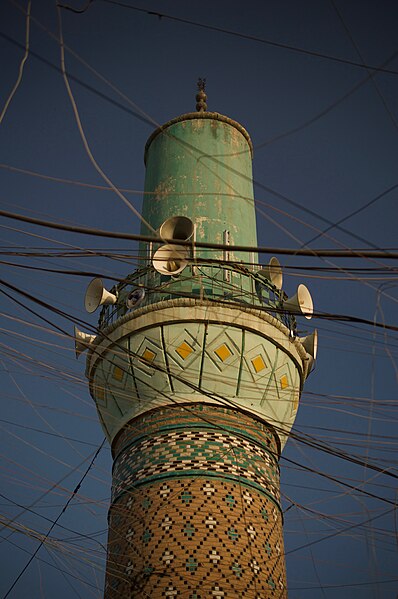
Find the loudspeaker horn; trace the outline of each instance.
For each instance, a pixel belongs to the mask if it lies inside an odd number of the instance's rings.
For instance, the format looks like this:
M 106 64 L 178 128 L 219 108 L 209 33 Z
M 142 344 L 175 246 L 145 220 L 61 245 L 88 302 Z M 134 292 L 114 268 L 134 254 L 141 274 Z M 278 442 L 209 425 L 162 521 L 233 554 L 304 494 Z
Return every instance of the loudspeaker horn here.
M 181 272 L 188 264 L 189 249 L 182 246 L 167 244 L 161 247 L 153 254 L 153 267 L 160 273 L 166 275 L 175 275 Z
M 309 291 L 305 285 L 300 284 L 297 289 L 296 294 L 292 297 L 283 302 L 282 306 L 284 310 L 293 314 L 303 315 L 306 319 L 311 319 L 313 312 L 313 303 L 311 295 Z
M 187 217 L 183 216 L 174 216 L 167 219 L 161 226 L 159 230 L 159 236 L 167 242 L 173 240 L 189 241 L 192 237 L 194 233 L 194 225 L 191 219 Z
M 314 360 L 316 360 L 317 355 L 318 343 L 318 333 L 316 329 L 312 334 L 302 338 L 299 338 L 299 340 L 303 346 L 305 350 L 313 359 Z
M 85 333 L 81 331 L 75 326 L 74 327 L 75 347 L 75 351 L 76 359 L 78 359 L 81 353 L 87 350 L 96 337 L 96 335 L 90 334 Z
M 271 281 L 272 284 L 279 289 L 283 288 L 282 287 L 283 279 L 282 269 L 279 261 L 276 257 L 272 257 L 269 262 L 267 266 L 262 268 L 258 273 L 259 274 Z
M 306 378 L 308 378 L 308 377 L 314 368 L 315 360 L 312 356 L 308 354 L 307 357 L 308 363 L 307 367 L 307 371 Z
M 111 293 L 104 287 L 101 278 L 94 278 L 90 283 L 87 289 L 84 302 L 85 304 L 85 308 L 88 313 L 92 313 L 101 305 L 108 305 L 115 304 L 117 300 L 117 296 Z
M 142 302 L 145 297 L 145 290 L 142 288 L 138 288 L 129 293 L 126 299 L 126 307 L 130 310 L 136 307 Z

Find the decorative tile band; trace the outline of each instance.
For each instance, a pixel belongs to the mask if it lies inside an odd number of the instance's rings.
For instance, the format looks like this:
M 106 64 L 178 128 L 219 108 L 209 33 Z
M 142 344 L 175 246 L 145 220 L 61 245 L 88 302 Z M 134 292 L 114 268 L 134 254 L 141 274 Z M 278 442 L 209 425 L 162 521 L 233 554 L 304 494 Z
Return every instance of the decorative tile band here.
M 118 455 L 113 474 L 113 486 L 112 501 L 116 500 L 120 494 L 139 485 L 153 483 L 156 479 L 177 478 L 187 472 L 191 476 L 202 476 L 206 473 L 213 473 L 246 484 L 254 483 L 256 487 L 264 490 L 275 502 L 279 503 L 279 474 L 269 453 L 259 446 L 225 432 L 213 431 L 180 431 L 152 436 L 127 448 Z
M 141 415 L 128 423 L 115 440 L 112 450 L 115 461 L 119 452 L 129 445 L 152 435 L 173 430 L 211 430 L 222 431 L 233 434 L 259 445 L 263 450 L 268 450 L 277 466 L 279 455 L 279 440 L 271 426 L 264 422 L 256 419 L 242 411 L 232 408 L 221 407 L 213 404 L 199 403 L 195 403 L 177 406 L 168 406 L 164 408 L 159 408 Z

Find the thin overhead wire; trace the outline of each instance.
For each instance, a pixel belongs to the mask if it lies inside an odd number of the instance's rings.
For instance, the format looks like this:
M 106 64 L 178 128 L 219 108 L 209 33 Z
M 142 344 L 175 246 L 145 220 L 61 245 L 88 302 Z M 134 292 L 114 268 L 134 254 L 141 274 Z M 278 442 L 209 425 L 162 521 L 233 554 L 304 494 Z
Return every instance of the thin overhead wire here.
M 25 64 L 28 59 L 29 54 L 30 40 L 30 28 L 31 6 L 31 0 L 28 0 L 26 12 L 26 22 L 25 45 L 25 49 L 23 57 L 20 64 L 19 69 L 18 76 L 14 85 L 10 93 L 0 114 L 0 126 L 4 118 L 11 102 L 19 87 L 21 83 Z
M 354 61 L 298 47 L 243 33 L 212 25 L 175 16 L 154 10 L 141 8 L 118 0 L 99 0 L 105 3 L 115 5 L 162 19 L 166 19 L 201 28 L 218 32 L 267 45 L 286 50 L 326 60 L 357 67 L 357 68 L 398 75 L 398 71 L 391 69 L 380 68 Z M 59 5 L 64 9 L 72 10 L 74 12 L 80 12 L 64 4 Z M 88 9 L 91 3 L 84 8 L 84 11 Z
M 297 249 L 253 246 L 218 244 L 203 242 L 195 242 L 194 246 L 199 248 L 222 249 L 251 252 L 274 254 L 301 256 L 322 256 L 346 258 L 346 257 L 369 258 L 398 259 L 398 253 L 386 250 L 376 251 L 372 251 L 360 249 L 347 251 L 342 251 L 318 249 Z M 164 243 L 165 240 L 156 237 L 118 232 L 113 232 L 95 228 L 70 226 L 50 221 L 46 221 L 2 210 L 0 210 L 0 216 L 17 220 L 50 228 L 89 235 L 146 242 L 151 243 Z M 172 240 L 174 245 L 192 245 L 192 241 Z
M 64 47 L 61 10 L 58 5 L 57 9 L 58 15 L 59 35 L 61 59 L 61 70 L 64 81 L 74 114 L 77 126 L 86 152 L 91 162 L 95 169 L 103 179 L 112 189 L 115 193 L 124 203 L 146 227 L 150 231 L 155 232 L 152 226 L 144 219 L 140 213 L 128 199 L 120 191 L 106 174 L 95 159 L 91 150 L 84 132 L 81 120 L 75 100 L 69 83 L 68 76 L 66 72 Z
M 3 599 L 6 599 L 17 584 L 35 557 L 45 541 L 46 541 L 54 528 L 57 525 L 58 521 L 64 513 L 80 488 L 84 480 L 91 469 L 97 457 L 105 442 L 105 438 L 100 446 L 99 446 L 86 470 L 83 475 L 80 479 L 66 503 L 61 511 L 50 527 L 46 534 L 40 542 L 38 546 L 21 571 L 8 589 Z
M 259 181 L 250 179 L 250 182 L 279 199 L 316 218 L 329 225 L 333 225 L 333 223 L 320 214 L 315 212 L 283 194 L 266 186 Z M 66 49 L 92 73 L 108 86 L 136 110 L 138 109 L 147 118 L 151 118 L 115 86 L 95 69 L 85 61 L 75 52 L 62 42 L 62 49 Z M 35 18 L 31 18 L 34 22 L 61 46 L 61 38 L 50 31 Z M 368 241 L 336 224 L 334 224 L 336 228 L 367 244 Z M 194 147 L 178 138 L 174 138 L 176 142 L 190 151 L 195 151 Z M 235 175 L 242 178 L 249 179 L 240 172 L 228 166 L 228 170 Z M 219 164 L 218 156 L 215 155 L 211 157 L 213 164 Z M 25 12 L 23 8 L 16 3 L 15 0 L 10 0 L 14 4 L 23 12 Z M 156 126 L 160 125 L 152 118 L 151 123 Z M 352 90 L 342 98 L 344 99 L 353 92 Z M 357 88 L 361 86 L 363 81 L 355 87 Z M 58 7 L 58 13 L 60 16 L 60 10 Z M 387 60 L 388 63 L 393 57 Z M 169 135 L 167 130 L 165 134 Z M 221 163 L 224 167 L 227 165 Z M 394 56 L 398 55 L 397 51 Z M 316 118 L 318 120 L 319 114 Z
M 383 518 L 389 516 L 384 512 L 380 513 L 380 502 L 391 501 L 390 505 L 396 506 L 396 498 L 393 485 L 384 485 L 383 481 L 391 480 L 396 471 L 391 470 L 397 465 L 394 457 L 395 439 L 392 434 L 372 435 L 372 445 L 366 434 L 360 432 L 366 429 L 369 407 L 372 411 L 372 433 L 379 426 L 390 429 L 396 414 L 396 400 L 391 393 L 387 397 L 382 393 L 378 394 L 376 388 L 373 395 L 362 389 L 355 393 L 356 397 L 351 397 L 350 393 L 354 394 L 348 380 L 346 396 L 338 396 L 338 390 L 329 395 L 315 393 L 323 388 L 319 386 L 319 373 L 315 371 L 315 377 L 310 380 L 310 391 L 303 394 L 300 405 L 305 414 L 310 415 L 307 426 L 298 422 L 293 432 L 296 436 L 291 439 L 302 447 L 302 453 L 299 460 L 294 463 L 283 461 L 283 466 L 287 474 L 294 474 L 300 470 L 302 474 L 302 481 L 318 481 L 318 484 L 303 485 L 314 496 L 310 498 L 315 504 L 318 498 L 324 496 L 330 513 L 323 514 L 310 508 L 305 511 L 302 506 L 287 498 L 285 502 L 291 502 L 286 512 L 287 532 L 300 538 L 297 528 L 297 516 L 302 520 L 308 531 L 307 542 L 324 540 L 327 548 L 329 539 L 328 535 L 335 535 L 341 543 L 349 541 L 362 543 L 362 551 L 367 534 L 372 533 L 378 548 L 390 551 L 394 549 L 392 534 Z M 37 310 L 30 312 L 29 318 L 36 321 L 50 310 L 52 315 L 47 321 L 41 320 L 41 326 L 33 323 L 29 325 L 38 327 L 31 336 L 19 331 L 25 326 L 21 319 L 12 321 L 16 332 L 11 331 L 11 327 L 0 332 L 11 336 L 12 341 L 4 339 L 5 343 L 0 346 L 0 351 L 10 371 L 16 370 L 18 375 L 23 372 L 29 381 L 39 376 L 58 389 L 63 398 L 80 400 L 81 390 L 85 384 L 83 376 L 70 368 L 68 361 L 73 353 L 73 335 L 63 332 L 51 330 L 52 323 L 66 329 L 61 323 L 65 313 L 69 318 L 68 322 L 78 322 L 92 332 L 98 332 L 95 326 L 83 320 L 74 319 L 74 310 L 66 307 L 64 312 L 57 310 L 53 304 L 52 300 L 48 299 L 47 303 L 36 304 Z M 20 286 L 30 294 L 22 296 L 22 302 L 14 304 L 14 300 L 19 298 L 16 284 L 13 289 L 5 287 L 8 303 L 12 301 L 15 311 L 22 310 L 26 313 L 25 307 L 35 298 L 40 300 L 43 296 L 42 288 L 37 291 L 39 283 L 51 284 L 49 274 L 69 275 L 68 281 L 75 276 L 103 276 L 106 272 L 103 266 L 104 260 L 95 262 L 95 266 L 84 269 L 82 264 L 73 270 L 66 270 L 71 264 L 66 260 L 79 259 L 88 256 L 98 259 L 106 258 L 117 250 L 101 251 L 82 248 L 74 253 L 56 251 L 51 256 L 51 249 L 40 249 L 26 246 L 12 249 L 14 263 L 7 259 L 0 262 L 14 271 L 12 275 L 16 277 L 20 276 L 16 269 L 36 274 L 41 277 L 36 279 L 37 285 L 29 289 L 25 283 Z M 105 552 L 100 556 L 102 561 L 97 571 L 94 565 L 90 566 L 90 560 L 94 554 L 88 545 L 69 535 L 64 535 L 63 539 L 51 539 L 43 545 L 53 560 L 53 567 L 58 565 L 59 576 L 63 576 L 70 584 L 77 579 L 76 587 L 84 597 L 90 592 L 95 597 L 101 587 L 98 573 L 103 567 Z M 370 320 L 368 325 L 372 329 L 365 329 L 362 324 L 351 321 L 339 322 L 331 318 L 333 322 L 325 332 L 322 345 L 323 350 L 327 349 L 328 345 L 341 343 L 341 352 L 357 352 L 363 349 L 369 349 L 371 341 L 371 333 L 377 337 L 377 354 L 375 344 L 371 347 L 378 360 L 380 350 L 388 356 L 387 350 L 394 352 L 393 332 L 386 329 L 373 329 Z M 358 258 L 377 260 L 385 258 L 391 260 L 391 256 L 396 250 L 386 249 L 390 256 L 364 255 L 363 251 L 350 249 L 352 255 L 347 257 L 351 258 L 350 273 L 351 280 L 361 281 L 368 277 L 396 276 L 395 267 L 377 266 L 363 269 L 363 262 L 359 263 Z M 347 584 L 339 585 L 337 580 L 335 585 L 324 584 L 326 580 L 318 553 L 314 553 L 314 566 L 319 570 L 319 580 L 314 580 L 314 587 L 310 577 L 301 586 L 315 589 L 319 596 L 323 592 L 328 595 L 332 588 L 355 587 L 354 575 L 347 579 Z M 7 470 L 2 465 L 6 479 L 19 486 L 27 494 L 34 486 L 44 488 L 46 482 L 35 483 L 33 469 L 30 481 L 21 474 L 20 465 L 11 466 L 6 459 Z M 297 266 L 293 264 L 284 266 L 284 273 L 295 274 L 303 272 L 310 276 L 328 276 L 339 271 L 341 267 L 323 266 Z M 44 431 L 35 428 L 35 422 L 28 428 L 21 420 L 18 428 L 21 434 L 26 436 L 26 440 L 39 440 L 42 433 L 52 434 L 50 430 Z M 67 404 L 70 408 L 61 412 L 71 418 L 75 418 L 76 423 L 81 419 L 94 418 L 93 413 L 90 417 L 83 410 Z M 349 502 L 357 501 L 359 497 L 364 502 L 370 514 L 369 518 L 360 517 L 360 511 Z M 27 540 L 41 538 L 44 534 L 27 525 L 25 531 L 21 530 Z M 317 430 L 315 423 L 316 412 L 325 414 L 325 423 L 330 421 L 330 429 L 326 425 L 324 430 Z M 94 499 L 90 505 L 103 516 L 106 506 L 105 500 L 98 501 Z M 360 470 L 369 464 L 378 468 L 364 481 Z M 379 577 L 378 584 L 391 583 L 393 576 L 389 576 L 385 567 Z M 39 268 L 34 260 L 51 259 L 50 268 Z M 138 257 L 126 249 L 126 255 L 121 254 L 117 257 L 128 260 L 134 260 Z M 15 397 L 15 406 L 22 407 L 30 404 L 22 397 Z M 323 455 L 328 459 L 317 462 L 314 458 L 314 464 L 308 465 L 311 456 Z M 369 585 L 367 573 L 364 568 L 360 580 L 360 585 Z M 315 314 L 321 330 L 326 328 L 323 324 L 326 316 Z M 43 406 L 43 410 L 52 410 L 50 414 L 59 409 L 60 404 Z M 53 336 L 49 341 L 43 342 L 44 336 L 51 332 L 57 341 L 52 345 Z M 117 282 L 123 280 L 123 274 L 119 278 L 117 273 L 111 273 L 110 279 Z M 3 424 L 12 427 L 16 418 L 5 418 Z M 373 516 L 380 516 L 380 527 L 373 526 L 372 520 Z M 5 388 L 4 397 L 13 402 L 12 394 Z M 35 350 L 24 349 L 23 344 L 34 344 Z M 95 580 L 95 585 L 84 587 L 84 577 L 91 583 Z M 291 590 L 298 589 L 301 585 L 292 581 Z M 46 509 L 50 507 L 47 500 L 40 509 Z M 341 420 L 333 421 L 334 414 L 341 416 Z M 53 351 L 48 360 L 45 356 L 48 350 Z M 308 548 L 296 553 L 300 555 L 312 549 Z M 163 399 L 165 404 L 170 401 L 166 393 Z M 76 439 L 71 435 L 70 442 L 78 442 L 76 431 Z M 83 556 L 82 565 L 78 564 L 78 556 Z M 394 357 L 391 352 L 391 365 L 394 369 Z M 338 467 L 344 458 L 345 469 Z M 130 190 L 131 193 L 142 194 L 140 190 Z M 314 259 L 314 264 L 317 257 L 312 250 L 310 254 Z M 109 191 L 109 187 L 97 186 L 95 187 Z M 44 564 L 40 557 L 35 556 L 38 563 Z M 59 260 L 63 260 L 64 269 L 60 268 Z M 289 509 L 293 504 L 300 512 Z M 49 367 L 46 374 L 44 370 L 46 362 Z M 341 499 L 336 493 L 336 488 L 341 492 Z M 365 379 L 365 366 L 366 362 L 362 362 Z M 378 198 L 374 198 L 368 205 L 376 202 Z M 320 358 L 327 361 L 327 354 Z M 322 477 L 322 474 L 329 474 L 329 478 Z M 147 294 L 155 291 L 147 288 Z M 338 463 L 334 469 L 332 460 Z M 90 572 L 90 576 L 84 576 L 84 572 Z M 295 546 L 299 545 L 301 541 L 295 541 Z M 267 248 L 274 254 L 274 248 Z M 368 206 L 364 205 L 359 210 L 363 210 Z M 121 189 L 124 194 L 130 191 Z M 249 261 L 243 265 L 251 266 Z M 356 287 L 350 284 L 350 290 Z M 224 306 L 220 306 L 221 315 Z M 33 335 L 37 335 L 37 344 Z M 226 385 L 230 382 L 226 376 Z M 83 569 L 83 560 L 87 565 Z M 310 491 L 311 485 L 316 490 Z M 336 291 L 342 287 L 335 286 Z M 69 592 L 75 590 L 70 586 Z M 340 352 L 339 360 L 343 359 Z M 286 457 L 291 455 L 288 450 Z M 329 223 L 331 229 L 334 223 Z M 20 524 L 25 526 L 20 518 Z M 211 256 L 210 250 L 206 255 Z M 288 484 L 292 484 L 293 477 Z M 230 266 L 235 266 L 231 261 Z M 360 264 L 356 269 L 355 264 Z M 89 184 L 81 184 L 85 187 Z M 52 180 L 57 178 L 48 177 Z M 332 466 L 328 469 L 330 462 Z
M 302 247 L 307 246 L 315 241 L 337 226 L 338 226 L 355 216 L 359 214 L 381 199 L 385 197 L 393 191 L 398 188 L 398 183 L 391 186 L 355 210 L 351 212 L 345 216 L 339 219 L 335 224 L 331 224 L 321 232 L 313 237 L 308 241 L 303 244 Z
M 354 456 L 346 454 L 340 451 L 336 451 L 335 449 L 331 449 L 326 446 L 322 446 L 313 439 L 300 436 L 300 440 L 302 443 L 311 445 L 312 447 L 316 447 L 327 453 L 332 453 L 335 457 L 339 457 L 348 460 L 354 464 L 361 465 L 362 461 Z M 385 468 L 381 468 L 368 462 L 367 463 L 367 468 L 375 470 L 388 476 L 394 478 L 398 478 L 398 475 Z M 57 313 L 62 314 L 59 310 L 52 307 L 35 298 L 26 292 L 22 292 L 23 295 L 43 306 L 44 306 Z M 195 391 L 199 390 L 193 385 L 183 378 L 182 380 L 188 387 L 192 387 Z M 161 366 L 154 365 L 152 366 L 156 369 L 162 370 Z M 294 431 L 289 434 L 295 439 L 295 435 Z M 68 319 L 71 318 L 63 312 L 63 316 Z M 123 353 L 126 351 L 125 348 L 120 348 Z M 173 377 L 179 380 L 178 376 L 173 374 Z M 18 291 L 14 286 L 9 286 L 15 290 Z M 165 395 L 166 398 L 170 399 L 166 393 Z M 147 381 L 147 386 L 151 387 L 148 382 Z M 208 397 L 212 397 L 211 393 Z

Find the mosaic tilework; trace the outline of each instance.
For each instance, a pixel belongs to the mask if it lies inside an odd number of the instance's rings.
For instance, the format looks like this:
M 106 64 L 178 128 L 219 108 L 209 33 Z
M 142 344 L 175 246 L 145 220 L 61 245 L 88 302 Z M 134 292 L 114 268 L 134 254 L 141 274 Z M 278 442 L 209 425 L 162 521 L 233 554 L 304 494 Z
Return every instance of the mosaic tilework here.
M 215 406 L 196 405 L 192 406 L 158 409 L 133 420 L 117 438 L 113 448 L 115 459 L 113 478 L 113 499 L 109 516 L 108 560 L 105 598 L 183 597 L 194 599 L 213 598 L 286 599 L 281 512 L 279 506 L 279 472 L 277 463 L 278 451 L 276 437 L 269 427 L 239 411 Z
M 266 493 L 279 505 L 279 472 L 275 451 L 275 437 L 269 433 L 264 434 L 264 426 L 239 412 L 212 406 L 201 405 L 200 407 L 170 408 L 158 410 L 142 417 L 139 426 L 135 420 L 123 432 L 117 440 L 114 447 L 115 461 L 113 472 L 113 485 L 112 500 L 117 499 L 120 494 L 140 485 L 171 477 L 192 476 L 221 476 L 226 479 L 238 481 Z
M 224 431 L 214 430 L 207 431 L 200 430 L 172 431 L 145 438 L 124 450 L 118 457 L 113 473 L 114 481 L 112 499 L 114 500 L 122 493 L 141 484 L 147 484 L 156 480 L 186 475 L 193 476 L 213 475 L 242 482 L 266 492 L 279 504 L 279 493 L 278 472 L 270 453 L 253 443 Z
M 143 438 L 149 438 L 153 435 L 161 432 L 173 430 L 194 430 L 196 426 L 201 430 L 227 431 L 240 437 L 256 443 L 265 450 L 268 450 L 277 466 L 280 449 L 277 435 L 267 423 L 255 419 L 246 413 L 236 409 L 203 403 L 161 408 L 146 413 L 133 420 L 123 429 L 115 440 L 112 449 L 113 456 L 115 460 L 120 452 L 126 447 L 135 443 Z
M 158 482 L 121 497 L 111 508 L 109 522 L 108 558 L 105 599 L 178 597 L 185 598 L 286 599 L 285 577 L 281 514 L 272 501 L 263 494 L 235 483 L 203 477 L 195 480 L 171 479 L 166 482 Z

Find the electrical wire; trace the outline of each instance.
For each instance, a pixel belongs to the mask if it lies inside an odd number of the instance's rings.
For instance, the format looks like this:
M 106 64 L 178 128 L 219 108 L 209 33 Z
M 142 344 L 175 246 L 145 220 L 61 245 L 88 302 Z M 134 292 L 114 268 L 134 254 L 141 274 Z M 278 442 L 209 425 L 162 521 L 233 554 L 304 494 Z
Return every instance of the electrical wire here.
M 49 536 L 51 532 L 57 524 L 59 520 L 70 504 L 93 465 L 97 457 L 105 442 L 105 438 L 98 448 L 85 472 L 81 478 L 61 511 L 50 527 L 44 538 L 40 542 L 40 543 L 19 574 L 17 576 L 9 588 L 4 596 L 4 599 L 8 597 L 10 593 L 15 587 L 33 560 L 42 546 L 45 541 Z
M 361 249 L 346 251 L 341 251 L 318 249 L 310 249 L 312 250 L 237 245 L 218 244 L 195 241 L 194 246 L 199 248 L 222 249 L 251 252 L 300 256 L 337 257 L 344 258 L 348 257 L 367 258 L 398 259 L 398 254 L 387 250 L 377 251 L 370 251 Z M 46 221 L 2 210 L 0 210 L 0 216 L 45 227 L 77 233 L 82 234 L 112 238 L 139 241 L 151 243 L 160 243 L 171 240 L 164 240 L 159 238 L 142 235 L 107 231 L 101 229 L 66 225 L 50 221 Z M 192 245 L 192 241 L 172 240 L 173 244 L 183 246 Z
M 123 202 L 146 227 L 150 231 L 156 233 L 152 226 L 145 220 L 137 209 L 128 200 L 114 184 L 109 177 L 108 177 L 95 159 L 91 150 L 84 132 L 81 120 L 75 100 L 71 89 L 66 71 L 62 24 L 61 11 L 58 4 L 57 8 L 59 32 L 59 38 L 61 57 L 61 70 L 63 78 L 72 107 L 79 132 L 86 152 L 92 164 L 97 172 L 108 185 Z
M 31 5 L 31 0 L 28 0 L 26 12 L 26 24 L 25 45 L 24 54 L 19 67 L 18 77 L 10 93 L 0 114 L 0 126 L 4 118 L 11 102 L 21 83 L 25 64 L 27 60 L 29 55 L 30 43 L 30 27 Z
M 235 175 L 248 180 L 265 191 L 312 216 L 319 219 L 329 225 L 334 225 L 330 221 L 321 215 L 303 206 L 302 203 L 297 202 L 278 192 L 266 186 L 260 182 L 246 176 L 229 166 L 227 167 L 224 163 L 217 160 L 217 156 L 212 156 L 211 159 L 214 164 L 220 163 Z M 106 79 L 85 61 L 75 52 L 70 48 L 61 43 L 61 39 L 51 32 L 36 19 L 32 18 L 35 23 L 51 37 L 56 40 L 61 47 L 66 49 L 97 77 L 107 85 L 127 102 L 132 105 L 136 109 L 138 108 L 127 96 L 118 90 L 110 81 Z M 195 151 L 195 147 L 188 143 L 171 135 L 176 142 L 190 151 Z M 363 242 L 368 243 L 363 238 L 350 232 L 336 224 L 334 226 L 342 231 Z M 14 0 L 9 0 L 24 12 L 24 9 L 17 4 Z M 159 127 L 159 124 L 152 118 L 151 123 Z M 143 111 L 139 109 L 142 114 L 149 118 L 147 114 Z M 342 98 L 344 99 L 353 92 L 351 91 Z M 355 87 L 360 87 L 363 81 Z M 398 55 L 398 50 L 393 56 Z M 388 63 L 393 57 L 387 60 Z M 166 130 L 165 134 L 170 135 Z M 60 17 L 60 8 L 58 13 Z M 319 114 L 316 118 L 318 120 Z
M 115 5 L 152 16 L 156 16 L 160 19 L 166 19 L 218 32 L 248 40 L 306 55 L 356 67 L 362 69 L 371 70 L 377 72 L 382 72 L 397 75 L 398 71 L 391 69 L 380 68 L 354 61 L 297 47 L 250 35 L 200 22 L 182 18 L 161 12 L 137 7 L 118 0 L 99 0 L 105 3 Z M 77 11 L 65 4 L 59 4 L 61 8 L 70 10 L 73 12 L 84 12 L 77 10 Z M 88 9 L 91 4 L 90 2 L 84 9 L 84 11 Z
M 333 406 L 335 402 L 335 405 L 341 406 L 342 412 L 346 418 L 350 418 L 347 409 L 347 407 L 353 407 L 353 410 L 356 410 L 363 415 L 364 410 L 365 410 L 364 406 L 360 405 L 362 402 L 358 400 L 352 400 L 348 395 L 346 399 L 342 398 L 333 400 L 328 397 L 324 397 L 323 399 L 326 399 L 326 404 L 324 401 L 323 404 L 322 409 L 327 410 L 332 406 Z M 317 434 L 317 442 L 321 442 L 322 443 L 325 439 L 325 444 L 326 446 L 331 444 L 335 442 L 337 443 L 337 439 L 333 438 L 333 442 L 331 439 L 329 434 L 329 440 L 328 438 L 324 439 L 321 437 L 320 439 Z M 308 444 L 306 446 L 306 453 L 308 456 L 308 451 L 313 448 L 312 447 L 312 441 L 308 440 Z M 353 419 L 349 420 L 347 420 L 347 428 L 352 428 L 354 425 L 350 426 L 349 422 L 353 423 Z M 62 376 L 64 376 L 62 372 L 62 367 L 58 366 L 57 370 L 61 373 Z M 357 429 L 349 431 L 349 432 L 353 434 L 355 433 L 359 433 Z M 341 325 L 341 328 L 343 331 L 347 327 L 348 323 L 341 323 L 344 324 L 344 329 Z M 318 403 L 321 406 L 323 400 L 320 396 Z M 317 473 L 310 473 L 309 471 L 308 475 L 314 476 L 318 476 Z M 378 407 L 383 407 L 383 403 L 381 399 Z M 364 336 L 362 339 L 364 345 L 366 345 L 366 342 Z M 375 425 L 377 424 L 377 418 L 373 419 L 375 420 L 371 419 L 373 420 Z M 378 448 L 373 448 L 374 452 L 378 451 L 380 449 Z M 75 381 L 71 384 L 76 385 L 78 385 L 77 381 Z M 312 409 L 311 403 L 306 404 Z M 43 327 L 43 331 L 47 329 L 48 331 L 48 327 Z M 356 482 L 361 485 L 361 483 L 360 479 Z M 19 401 L 23 403 L 20 397 L 19 399 L 15 401 Z M 336 480 L 338 481 L 340 476 L 336 476 Z M 324 588 L 328 588 L 328 585 L 324 585 L 323 584 Z M 381 462 L 379 461 L 376 463 L 380 466 Z M 330 481 L 330 484 L 338 484 L 332 482 L 334 481 Z M 300 267 L 291 266 L 293 267 L 291 268 L 297 268 L 299 269 Z M 23 309 L 23 305 L 20 305 L 19 308 Z M 310 399 L 316 399 L 312 396 L 310 396 Z M 37 366 L 38 368 L 40 366 L 37 361 Z M 88 273 L 88 271 L 87 270 L 87 276 L 91 276 Z M 384 407 L 389 407 L 387 403 Z M 353 494 L 357 492 L 352 490 Z M 25 342 L 29 342 L 27 338 Z M 367 484 L 373 484 L 368 482 L 367 480 Z M 58 317 L 62 315 L 58 314 L 57 314 Z M 354 416 L 358 415 L 354 413 L 353 416 Z M 99 271 L 103 273 L 102 269 Z M 373 456 L 373 452 L 372 455 L 372 459 L 374 459 Z M 41 271 L 35 271 L 37 273 Z M 76 271 L 77 274 L 80 271 Z M 372 348 L 374 345 L 376 344 L 372 344 Z M 371 398 L 367 398 L 370 400 L 371 402 Z M 299 432 L 299 429 L 297 429 L 297 432 Z M 381 467 L 381 470 L 383 470 L 383 467 Z M 23 257 L 28 257 L 26 256 L 20 256 Z M 66 335 L 64 338 L 67 339 Z M 359 256 L 354 256 L 355 258 Z M 37 354 L 34 355 L 37 357 Z M 34 369 L 36 366 L 33 366 Z M 363 583 L 366 584 L 370 584 L 368 583 Z M 332 271 L 330 272 L 334 272 L 336 271 Z M 360 392 L 358 392 L 359 396 Z M 375 402 L 376 406 L 377 402 Z M 315 518 L 318 516 L 314 516 Z M 53 548 L 51 548 L 52 552 Z M 116 279 L 113 280 L 117 280 L 117 277 Z M 319 585 L 318 587 L 315 588 L 319 588 Z M 44 308 L 44 306 L 41 307 Z M 358 411 L 361 410 L 361 412 Z M 306 267 L 301 267 L 304 268 Z M 55 268 L 54 271 L 56 270 Z M 45 272 L 47 271 L 42 271 Z M 52 325 L 47 325 L 50 326 Z M 55 370 L 54 373 L 55 375 Z M 379 412 L 374 412 L 377 413 Z M 366 448 L 366 443 L 365 446 Z M 359 444 L 358 447 L 360 446 Z M 365 462 L 366 464 L 366 459 Z M 354 486 L 356 485 L 351 485 Z M 372 487 L 367 487 L 370 488 Z M 365 527 L 366 529 L 366 524 Z M 387 582 L 389 581 L 384 581 Z

